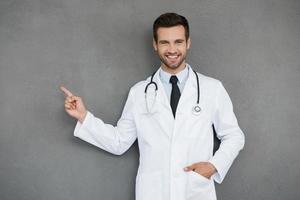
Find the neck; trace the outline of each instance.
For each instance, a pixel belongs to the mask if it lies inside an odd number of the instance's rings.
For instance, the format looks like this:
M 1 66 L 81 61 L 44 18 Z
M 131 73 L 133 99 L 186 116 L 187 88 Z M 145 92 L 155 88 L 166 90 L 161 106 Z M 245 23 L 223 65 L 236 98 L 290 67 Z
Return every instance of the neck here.
M 185 69 L 186 65 L 186 62 L 185 61 L 181 63 L 181 65 L 175 68 L 173 68 L 169 67 L 162 63 L 161 67 L 163 71 L 164 70 L 166 72 L 171 74 L 174 75 Z

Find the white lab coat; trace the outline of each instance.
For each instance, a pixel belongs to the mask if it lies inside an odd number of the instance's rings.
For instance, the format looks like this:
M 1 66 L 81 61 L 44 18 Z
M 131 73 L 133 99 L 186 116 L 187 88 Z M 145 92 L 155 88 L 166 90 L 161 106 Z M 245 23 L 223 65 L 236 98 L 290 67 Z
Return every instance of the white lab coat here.
M 244 145 L 244 135 L 238 125 L 233 109 L 231 101 L 221 82 L 198 73 L 201 93 L 200 104 L 202 110 L 200 115 L 194 115 L 192 111 L 197 99 L 197 81 L 192 69 L 190 68 L 188 78 L 178 104 L 175 120 L 173 116 L 171 107 L 159 77 L 159 72 L 156 73 L 153 80 L 158 84 L 158 90 L 156 102 L 149 115 L 146 108 L 144 90 L 150 79 L 139 82 L 131 88 L 121 117 L 115 127 L 102 121 L 89 112 L 82 124 L 77 122 L 74 132 L 75 136 L 111 153 L 119 155 L 124 153 L 134 142 L 137 137 L 140 154 L 139 166 L 136 178 L 136 200 L 216 200 L 214 181 L 221 183 L 237 155 Z M 186 172 L 182 169 L 187 166 L 200 161 L 209 161 L 216 167 L 217 171 L 210 180 L 194 172 Z M 213 123 L 218 137 L 221 141 L 220 147 L 213 156 Z M 149 88 L 148 102 L 154 100 L 153 89 Z

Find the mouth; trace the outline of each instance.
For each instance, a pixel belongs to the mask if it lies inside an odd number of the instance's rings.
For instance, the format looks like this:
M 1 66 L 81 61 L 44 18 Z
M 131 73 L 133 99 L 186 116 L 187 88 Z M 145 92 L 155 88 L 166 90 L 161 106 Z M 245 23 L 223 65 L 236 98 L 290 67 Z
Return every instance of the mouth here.
M 165 56 L 169 61 L 173 62 L 177 60 L 180 56 L 181 55 L 167 55 Z

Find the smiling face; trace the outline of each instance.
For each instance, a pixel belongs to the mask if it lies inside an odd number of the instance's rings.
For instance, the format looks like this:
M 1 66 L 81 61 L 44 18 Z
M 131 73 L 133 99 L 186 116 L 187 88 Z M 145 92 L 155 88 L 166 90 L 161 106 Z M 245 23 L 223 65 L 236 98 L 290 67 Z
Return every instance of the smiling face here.
M 162 69 L 167 72 L 173 74 L 175 74 L 179 72 L 185 68 L 185 62 L 187 51 L 190 47 L 190 42 L 191 44 L 190 38 L 187 39 L 185 35 L 185 30 L 183 26 L 181 25 L 177 25 L 179 26 L 167 27 L 162 27 L 158 28 L 157 33 L 157 43 L 153 38 L 153 46 L 159 57 L 162 63 Z

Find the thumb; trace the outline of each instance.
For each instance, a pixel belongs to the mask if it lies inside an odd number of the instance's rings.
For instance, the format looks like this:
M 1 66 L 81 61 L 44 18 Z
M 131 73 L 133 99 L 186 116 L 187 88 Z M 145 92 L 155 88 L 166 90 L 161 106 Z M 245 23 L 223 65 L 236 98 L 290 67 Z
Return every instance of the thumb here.
M 189 171 L 193 171 L 195 168 L 195 164 L 193 164 L 184 168 L 184 171 L 188 172 Z

